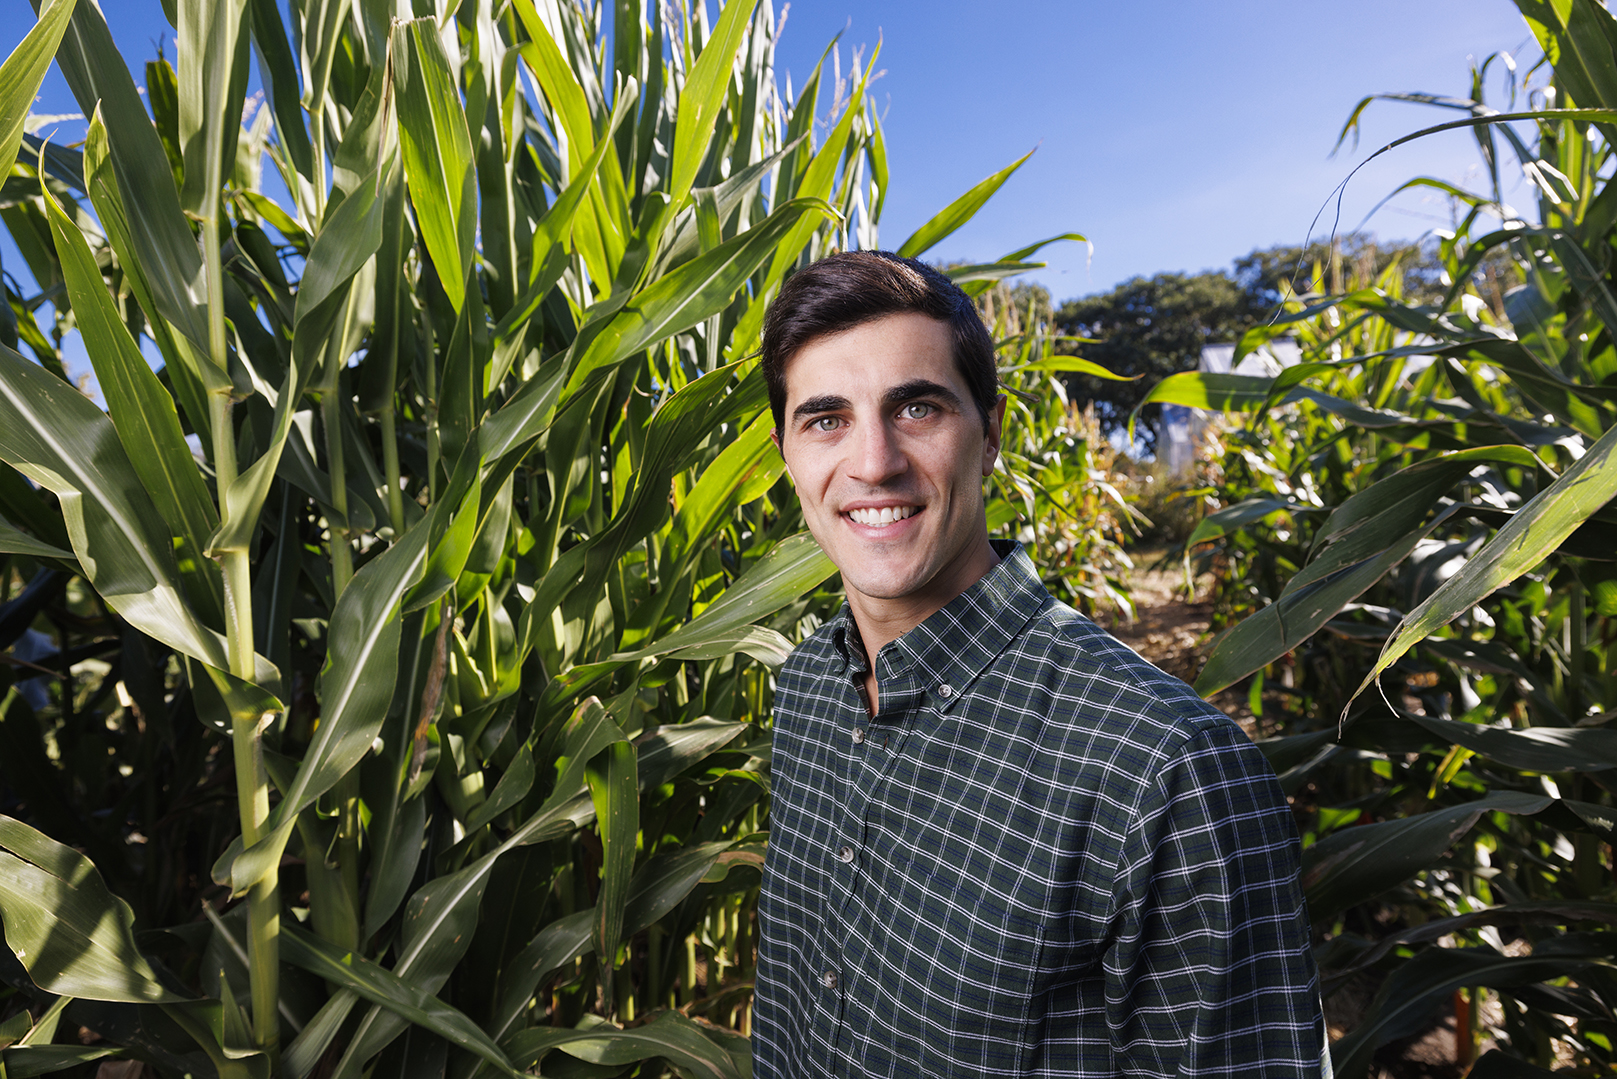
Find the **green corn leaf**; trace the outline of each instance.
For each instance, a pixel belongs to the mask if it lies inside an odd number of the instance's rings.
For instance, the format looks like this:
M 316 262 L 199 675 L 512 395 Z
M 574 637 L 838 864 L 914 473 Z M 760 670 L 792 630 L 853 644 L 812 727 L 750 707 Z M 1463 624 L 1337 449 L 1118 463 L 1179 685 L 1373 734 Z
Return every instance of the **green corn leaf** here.
M 1005 369 L 1003 373 L 1011 373 L 1025 371 L 1072 372 L 1112 381 L 1133 381 L 1143 376 L 1126 376 L 1117 374 L 1094 362 L 1073 356 L 1053 356 L 1048 358 Z
M 612 977 L 623 932 L 624 908 L 634 867 L 639 828 L 639 805 L 635 747 L 626 740 L 618 740 L 605 747 L 586 764 L 585 773 L 595 811 L 602 848 L 601 880 L 592 926 L 593 938 L 602 973 L 601 985 L 606 1011 L 611 1012 L 613 1000 Z
M 45 542 L 23 532 L 0 520 L 0 553 L 22 555 L 43 559 L 53 559 L 72 564 L 77 561 L 73 552 Z
M 444 289 L 457 313 L 464 306 L 468 275 L 472 268 L 477 214 L 475 160 L 463 105 L 434 18 L 395 22 L 392 31 L 393 78 L 404 170 L 421 235 L 435 264 Z
M 1598 950 L 1588 948 L 1546 956 L 1506 957 L 1490 948 L 1428 948 L 1395 970 L 1376 994 L 1361 1025 L 1332 1046 L 1332 1062 L 1337 1079 L 1363 1079 L 1376 1049 L 1388 1041 L 1414 1033 L 1426 1022 L 1437 1002 L 1448 998 L 1458 989 L 1480 986 L 1507 990 L 1561 977 L 1576 977 L 1604 957 Z
M 121 1051 L 117 1046 L 105 1046 L 40 1045 L 24 1047 L 9 1047 L 0 1052 L 0 1056 L 7 1079 L 26 1079 L 67 1070 L 71 1067 L 112 1056 Z
M 781 205 L 756 227 L 652 282 L 633 297 L 593 340 L 577 363 L 568 387 L 573 393 L 593 371 L 616 364 L 674 334 L 689 329 L 723 309 L 763 262 L 778 250 L 782 238 L 806 219 L 812 221 L 822 215 L 834 216 L 834 210 L 819 198 L 798 198 Z
M 552 921 L 504 967 L 495 996 L 495 1005 L 488 1028 L 496 1038 L 503 1038 L 526 1008 L 541 982 L 560 967 L 590 953 L 594 947 L 592 929 L 597 914 L 592 909 Z M 630 937 L 664 918 L 700 884 L 717 859 L 734 845 L 728 840 L 688 846 L 653 856 L 635 874 L 623 909 L 623 933 Z M 637 738 L 636 745 L 644 747 L 649 742 Z M 647 786 L 642 771 L 641 786 Z
M 312 151 L 299 102 L 299 74 L 276 0 L 251 0 L 252 42 L 259 59 L 259 71 L 275 113 L 277 133 L 296 170 L 306 178 L 313 175 Z
M 1617 768 L 1617 731 L 1598 728 L 1587 729 L 1560 727 L 1505 728 L 1484 726 L 1409 713 L 1406 718 L 1421 725 L 1444 741 L 1462 746 L 1508 767 L 1525 771 L 1551 773 L 1578 771 L 1592 772 Z
M 663 1011 L 644 1025 L 624 1030 L 597 1027 L 575 1032 L 537 1026 L 513 1035 L 505 1042 L 514 1062 L 520 1067 L 532 1066 L 547 1052 L 558 1048 L 577 1059 L 600 1065 L 623 1066 L 654 1057 L 663 1057 L 687 1074 L 703 1079 L 741 1079 L 732 1058 L 691 1020 L 676 1012 Z
M 592 803 L 585 789 L 584 764 L 609 743 L 622 739 L 622 732 L 592 697 L 576 709 L 560 759 L 565 763 L 555 792 L 535 814 L 494 849 L 460 871 L 433 880 L 413 894 L 405 905 L 401 943 L 393 972 L 429 992 L 437 992 L 470 945 L 489 876 L 499 856 L 516 847 L 563 836 L 593 816 Z M 287 1069 L 300 1077 L 316 1064 L 359 998 L 345 989 L 332 997 L 286 1053 Z M 336 1070 L 337 1079 L 357 1075 L 360 1066 L 385 1047 L 407 1026 L 405 1021 L 376 1005 L 363 1016 Z
M 735 60 L 757 0 L 727 0 L 710 36 L 687 76 L 679 100 L 668 194 L 674 207 L 680 206 L 689 193 L 703 159 L 707 155 L 721 108 L 730 86 Z
M 397 182 L 397 158 L 390 154 L 330 211 L 311 248 L 297 294 L 294 322 L 300 331 L 311 313 L 349 282 L 381 247 L 386 189 Z
M 189 342 L 196 356 L 208 357 L 208 329 L 205 311 L 199 298 L 204 294 L 201 255 L 185 218 L 163 146 L 98 8 L 92 3 L 78 3 L 57 55 L 58 64 L 86 117 L 102 111 L 111 152 L 108 156 L 126 210 L 133 259 L 145 277 L 158 310 L 153 316 L 165 319 Z M 217 372 L 227 386 L 229 376 Z
M 111 422 L 95 405 L 61 380 L 0 347 L 0 456 L 34 481 L 58 494 L 75 554 L 99 593 L 113 609 L 148 635 L 213 667 L 228 668 L 224 637 L 201 623 L 182 594 L 167 527 L 151 504 Z
M 1262 406 L 1267 400 L 1272 379 L 1265 377 L 1202 372 L 1196 371 L 1169 375 L 1150 390 L 1130 414 L 1127 431 L 1132 440 L 1135 421 L 1141 409 L 1150 404 L 1174 404 L 1215 411 L 1253 410 Z
M 340 598 L 331 618 L 327 663 L 319 681 L 323 718 L 289 788 L 262 827 L 265 837 L 244 852 L 239 837 L 213 866 L 213 878 L 240 894 L 278 863 L 297 816 L 352 769 L 370 748 L 380 730 L 393 695 L 400 644 L 400 602 L 424 568 L 426 537 L 431 525 L 424 521 L 411 530 L 399 543 L 360 569 Z
M 691 621 L 650 646 L 611 657 L 615 661 L 628 662 L 708 645 L 768 616 L 812 590 L 837 570 L 807 532 L 785 539 L 732 583 L 719 597 Z
M 215 613 L 223 610 L 222 588 L 216 566 L 200 556 L 219 519 L 185 438 L 173 402 L 145 360 L 120 317 L 83 235 L 47 192 L 45 203 L 75 318 L 106 397 L 109 411 L 134 469 L 172 535 L 179 538 L 189 556 L 190 572 L 181 569 L 197 601 Z
M 257 460 L 237 477 L 222 494 L 223 519 L 208 541 L 207 551 L 211 557 L 224 551 L 248 551 L 259 524 L 260 515 L 279 466 L 291 429 L 297 399 L 296 386 L 297 371 L 289 366 L 282 388 L 274 397 L 275 410 L 268 435 L 268 444 Z M 260 392 L 269 397 L 268 388 L 260 386 Z
M 521 47 L 521 53 L 559 121 L 567 140 L 569 184 L 583 174 L 579 165 L 597 144 L 588 98 L 578 80 L 578 75 L 539 16 L 532 0 L 515 0 L 512 6 L 522 23 L 530 40 Z
M 135 945 L 132 933 L 133 913 L 124 902 L 111 894 L 90 860 L 19 821 L 0 814 L 0 906 L 6 942 L 27 969 L 33 982 L 48 992 L 97 1000 L 155 1003 L 181 1001 L 187 998 L 164 987 Z
M 1580 105 L 1617 109 L 1617 65 L 1612 58 L 1617 43 L 1617 31 L 1612 14 L 1600 4 L 1582 0 L 1516 0 L 1516 4 L 1552 65 L 1557 80 Z
M 1461 451 L 1415 464 L 1350 497 L 1332 513 L 1316 535 L 1313 558 L 1287 584 L 1276 601 L 1246 619 L 1220 638 L 1195 684 L 1198 692 L 1208 696 L 1270 663 L 1303 642 L 1410 553 L 1417 543 L 1459 509 L 1453 504 L 1426 521 L 1434 505 L 1480 463 L 1501 463 L 1530 468 L 1538 461 L 1522 447 L 1500 446 Z
M 1581 524 L 1617 495 L 1617 426 L 1612 427 L 1552 483 L 1519 509 L 1464 566 L 1400 622 L 1398 629 L 1383 648 L 1375 664 L 1354 693 L 1354 699 L 1374 683 L 1379 674 L 1417 643 L 1498 589 L 1532 569 L 1556 549 Z
M 960 228 L 976 214 L 986 202 L 1032 155 L 1034 151 L 1030 151 L 1010 165 L 986 178 L 960 196 L 918 229 L 898 247 L 897 254 L 906 257 L 917 257 L 933 247 Z
M 217 215 L 227 162 L 234 164 L 247 72 L 236 70 L 238 59 L 245 69 L 246 0 L 179 0 L 177 29 L 179 137 L 184 163 L 183 207 L 205 221 Z
M 468 833 L 475 831 L 519 804 L 531 789 L 537 773 L 531 748 L 526 742 L 518 751 L 485 801 L 478 806 L 467 819 L 465 826 Z
M 86 188 L 100 222 L 134 296 L 147 316 L 147 324 L 171 374 L 176 400 L 193 427 L 206 440 L 211 421 L 203 385 L 212 384 L 222 389 L 223 380 L 211 366 L 197 367 L 190 349 L 179 346 L 158 304 L 134 246 L 130 222 L 123 203 L 120 186 L 110 162 L 108 136 L 100 108 L 92 115 L 87 133 L 84 154 Z
M 752 302 L 738 323 L 732 338 L 728 355 L 731 360 L 739 359 L 752 351 L 759 340 L 767 307 L 788 270 L 796 265 L 820 221 L 803 220 L 779 242 L 761 288 L 755 291 Z M 858 110 L 847 108 L 805 169 L 793 192 L 794 198 L 829 199 L 833 192 L 837 169 L 847 147 Z M 878 44 L 860 84 L 851 93 L 856 100 L 864 94 L 880 50 Z M 790 134 L 795 138 L 799 133 L 794 130 Z
M 287 961 L 435 1033 L 459 1048 L 475 1054 L 507 1074 L 520 1077 L 494 1042 L 465 1014 L 383 967 L 351 952 L 345 951 L 294 924 L 282 927 L 283 953 Z
M 674 521 L 669 543 L 670 557 L 677 559 L 687 556 L 712 537 L 721 520 L 734 509 L 762 496 L 784 471 L 784 463 L 771 438 L 773 419 L 767 408 L 708 466 L 682 503 Z
M 1278 498 L 1253 498 L 1234 504 L 1207 516 L 1201 520 L 1186 542 L 1187 548 L 1193 548 L 1198 544 L 1230 534 L 1253 522 L 1267 519 L 1280 512 L 1299 513 L 1322 512 L 1322 508 Z
M 1386 891 L 1433 864 L 1469 831 L 1484 811 L 1531 815 L 1551 806 L 1553 799 L 1503 790 L 1470 802 L 1409 817 L 1343 829 L 1326 836 L 1304 852 L 1302 883 L 1314 923 L 1329 924 L 1337 913 Z
M 25 121 L 74 10 L 75 0 L 47 0 L 39 9 L 40 13 L 37 21 L 0 67 L 0 176 L 9 175 L 23 138 Z

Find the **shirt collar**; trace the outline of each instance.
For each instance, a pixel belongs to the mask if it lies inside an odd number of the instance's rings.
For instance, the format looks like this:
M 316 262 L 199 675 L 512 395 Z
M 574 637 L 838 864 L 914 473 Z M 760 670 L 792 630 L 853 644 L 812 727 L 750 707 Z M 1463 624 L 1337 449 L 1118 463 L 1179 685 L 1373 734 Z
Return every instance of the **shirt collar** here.
M 1001 561 L 973 585 L 913 629 L 886 645 L 876 657 L 882 712 L 902 711 L 928 697 L 939 711 L 946 711 L 1050 598 L 1026 552 L 1014 541 L 990 540 Z M 831 623 L 831 637 L 841 657 L 844 673 L 851 678 L 863 674 L 867 668 L 863 646 L 846 602 Z

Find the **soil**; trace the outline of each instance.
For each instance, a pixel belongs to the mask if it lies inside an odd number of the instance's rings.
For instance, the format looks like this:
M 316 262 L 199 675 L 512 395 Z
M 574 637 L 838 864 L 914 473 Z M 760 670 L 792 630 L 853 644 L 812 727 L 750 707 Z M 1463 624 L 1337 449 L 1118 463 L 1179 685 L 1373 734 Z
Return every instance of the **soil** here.
M 1130 551 L 1135 567 L 1128 581 L 1137 610 L 1132 620 L 1124 612 L 1100 612 L 1095 621 L 1158 668 L 1192 684 L 1205 661 L 1210 642 L 1213 577 L 1205 574 L 1193 581 L 1194 592 L 1187 597 L 1186 575 L 1182 566 L 1174 562 L 1167 548 L 1144 548 Z M 1261 729 L 1243 693 L 1228 689 L 1216 695 L 1210 702 L 1232 717 L 1250 737 L 1261 737 L 1270 732 Z

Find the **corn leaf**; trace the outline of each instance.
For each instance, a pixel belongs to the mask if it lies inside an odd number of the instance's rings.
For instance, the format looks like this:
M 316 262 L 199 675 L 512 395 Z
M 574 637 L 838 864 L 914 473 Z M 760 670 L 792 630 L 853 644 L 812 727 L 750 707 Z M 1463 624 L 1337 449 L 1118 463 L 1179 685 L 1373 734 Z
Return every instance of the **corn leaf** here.
M 898 247 L 897 254 L 906 257 L 918 257 L 955 232 L 975 215 L 992 195 L 1031 157 L 1034 151 L 1030 151 L 1011 164 L 984 179 L 960 196 L 918 229 Z M 1009 261 L 1020 261 L 1013 256 Z
M 467 278 L 473 266 L 473 246 L 477 221 L 477 191 L 474 155 L 463 104 L 434 18 L 395 22 L 392 32 L 393 75 L 404 170 L 421 235 L 433 260 L 444 289 L 457 313 L 464 306 Z
M 135 945 L 132 933 L 133 914 L 125 903 L 111 894 L 90 860 L 19 821 L 0 814 L 0 906 L 6 941 L 35 983 L 47 992 L 98 1000 L 154 1003 L 187 999 L 163 986 Z
M 1466 834 L 1485 811 L 1497 811 L 1521 815 L 1536 814 L 1552 804 L 1553 799 L 1503 790 L 1466 803 L 1409 817 L 1342 829 L 1323 838 L 1304 851 L 1302 883 L 1314 923 L 1330 924 L 1334 915 L 1350 906 L 1380 894 L 1430 866 Z
M 432 1031 L 459 1048 L 475 1054 L 507 1074 L 520 1077 L 494 1042 L 463 1013 L 385 968 L 354 953 L 341 949 L 294 924 L 283 928 L 283 953 L 289 962 Z
M 689 193 L 703 158 L 707 155 L 722 104 L 729 90 L 737 54 L 757 0 L 727 0 L 718 21 L 686 79 L 680 98 L 675 128 L 671 174 L 668 191 L 671 202 L 676 207 L 682 204 Z
M 595 811 L 602 849 L 601 881 L 592 926 L 593 940 L 603 973 L 601 985 L 608 1012 L 613 999 L 612 974 L 617 964 L 617 954 L 623 935 L 624 912 L 639 839 L 639 804 L 635 747 L 625 739 L 608 745 L 587 762 L 585 773 Z
M 1517 511 L 1464 566 L 1400 622 L 1399 627 L 1383 648 L 1378 659 L 1354 693 L 1355 698 L 1373 684 L 1379 674 L 1420 641 L 1499 588 L 1525 574 L 1556 549 L 1580 525 L 1617 495 L 1617 427 L 1613 427 L 1548 486 Z
M 37 21 L 0 67 L 0 176 L 9 175 L 23 138 L 25 121 L 74 10 L 75 0 L 48 0 L 42 7 Z

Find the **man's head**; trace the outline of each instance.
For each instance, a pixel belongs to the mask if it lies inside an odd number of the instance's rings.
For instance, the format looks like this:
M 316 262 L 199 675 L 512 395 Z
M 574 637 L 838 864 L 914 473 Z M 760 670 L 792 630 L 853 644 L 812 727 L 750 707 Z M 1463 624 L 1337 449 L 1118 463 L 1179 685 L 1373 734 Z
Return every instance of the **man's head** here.
M 892 313 L 915 312 L 946 324 L 952 339 L 952 356 L 986 430 L 999 391 L 992 341 L 969 297 L 942 273 L 916 260 L 881 251 L 852 251 L 829 256 L 790 276 L 769 310 L 764 329 L 761 361 L 777 435 L 781 434 L 786 395 L 786 362 L 814 338 L 835 334 Z
M 987 539 L 982 484 L 997 460 L 1004 400 L 996 395 L 989 339 L 966 297 L 933 270 L 890 256 L 862 252 L 818 263 L 794 277 L 769 315 L 764 361 L 769 375 L 777 441 L 815 539 L 839 570 L 867 645 L 874 649 L 915 625 L 977 581 L 997 560 Z M 962 339 L 985 363 L 961 364 Z

